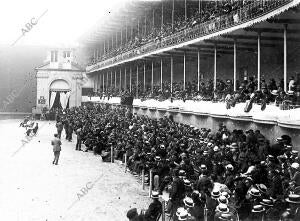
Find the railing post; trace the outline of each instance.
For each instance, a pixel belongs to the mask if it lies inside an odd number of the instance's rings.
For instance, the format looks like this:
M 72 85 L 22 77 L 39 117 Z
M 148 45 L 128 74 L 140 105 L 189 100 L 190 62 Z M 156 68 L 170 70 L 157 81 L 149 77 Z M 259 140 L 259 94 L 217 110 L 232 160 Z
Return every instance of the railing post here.
M 127 152 L 125 152 L 125 160 L 124 158 L 125 166 L 125 174 L 127 171 Z
M 152 195 L 152 191 L 153 179 L 153 173 L 152 169 L 150 169 L 149 174 L 149 180 L 150 178 L 149 187 L 149 197 L 153 196 Z
M 204 212 L 204 221 L 208 221 L 208 210 L 206 205 L 205 203 Z
M 162 221 L 165 221 L 165 212 L 166 202 L 164 199 L 162 202 L 162 214 L 161 212 Z
M 112 144 L 111 147 L 111 163 L 114 163 L 114 149 Z
M 144 191 L 145 187 L 145 172 L 143 168 L 142 170 L 142 188 Z

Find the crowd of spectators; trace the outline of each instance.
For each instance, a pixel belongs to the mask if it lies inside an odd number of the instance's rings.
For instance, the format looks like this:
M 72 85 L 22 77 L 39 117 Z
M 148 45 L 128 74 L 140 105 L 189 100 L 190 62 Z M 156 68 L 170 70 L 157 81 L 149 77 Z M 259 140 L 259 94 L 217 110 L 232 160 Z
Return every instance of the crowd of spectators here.
M 233 11 L 235 11 L 240 8 L 248 5 L 254 2 L 249 0 L 226 0 L 222 1 L 203 1 L 202 6 L 201 12 L 198 11 L 194 13 L 186 18 L 182 15 L 177 18 L 172 27 L 172 23 L 167 23 L 158 28 L 154 26 L 150 31 L 150 33 L 141 33 L 135 36 L 127 42 L 117 48 L 113 48 L 108 51 L 96 60 L 93 57 L 91 60 L 91 64 L 94 64 L 100 61 L 103 61 L 109 58 L 115 57 L 115 56 L 125 52 L 130 51 L 137 48 L 150 42 L 155 42 L 159 41 L 163 38 L 187 29 L 191 28 L 196 25 L 212 20 L 216 19 L 221 16 L 229 14 Z M 255 10 L 262 10 L 260 9 L 252 9 Z M 233 16 L 231 19 L 234 20 Z
M 154 175 L 159 175 L 159 188 L 154 191 L 152 195 L 154 201 L 144 213 L 138 214 L 136 209 L 129 210 L 127 216 L 131 220 L 155 220 L 161 212 L 158 196 L 165 191 L 169 192 L 169 199 L 166 212 L 176 220 L 204 220 L 204 212 L 210 220 L 232 220 L 238 213 L 240 220 L 300 220 L 300 197 L 299 193 L 300 179 L 299 154 L 293 145 L 291 137 L 285 134 L 277 138 L 275 144 L 270 144 L 269 140 L 258 130 L 254 131 L 250 129 L 246 131 L 235 129 L 231 131 L 224 125 L 220 123 L 218 131 L 213 131 L 208 128 L 200 128 L 175 122 L 171 116 L 158 119 L 152 119 L 146 116 L 134 115 L 128 107 L 113 107 L 107 104 L 72 108 L 65 110 L 64 114 L 58 116 L 57 120 L 62 122 L 68 134 L 70 133 L 69 126 L 77 135 L 77 142 L 76 149 L 80 150 L 81 143 L 85 144 L 87 150 L 93 150 L 95 154 L 101 154 L 103 161 L 110 161 L 110 152 L 112 145 L 114 149 L 114 158 L 121 160 L 126 152 L 128 160 L 128 167 L 133 174 L 140 174 L 143 169 L 147 175 L 151 169 Z
M 150 99 L 155 99 L 161 101 L 169 99 L 174 100 L 184 100 L 182 101 L 191 100 L 198 101 L 202 100 L 207 101 L 222 102 L 226 102 L 229 108 L 237 103 L 244 102 L 249 100 L 262 105 L 263 108 L 267 104 L 275 102 L 277 106 L 282 105 L 300 105 L 300 98 L 297 94 L 298 90 L 300 93 L 300 82 L 298 78 L 297 82 L 294 77 L 291 77 L 288 86 L 288 91 L 284 93 L 284 84 L 282 79 L 278 82 L 271 78 L 268 83 L 263 78 L 261 81 L 261 90 L 257 90 L 257 80 L 253 77 L 249 77 L 249 80 L 245 80 L 240 83 L 237 81 L 237 90 L 234 91 L 232 80 L 223 81 L 218 79 L 217 82 L 216 90 L 214 90 L 213 80 L 208 80 L 207 82 L 201 81 L 199 89 L 196 81 L 186 82 L 186 88 L 183 87 L 183 82 L 174 82 L 172 87 L 173 91 L 171 94 L 171 87 L 170 82 L 164 81 L 161 89 L 160 85 L 153 85 L 153 93 L 148 85 L 145 91 L 143 85 L 139 84 L 138 91 L 135 84 L 133 83 L 131 93 L 127 87 L 127 90 L 122 89 L 121 91 L 117 88 L 110 88 L 104 92 L 99 92 L 93 95 L 95 96 L 105 97 L 132 96 L 143 100 Z

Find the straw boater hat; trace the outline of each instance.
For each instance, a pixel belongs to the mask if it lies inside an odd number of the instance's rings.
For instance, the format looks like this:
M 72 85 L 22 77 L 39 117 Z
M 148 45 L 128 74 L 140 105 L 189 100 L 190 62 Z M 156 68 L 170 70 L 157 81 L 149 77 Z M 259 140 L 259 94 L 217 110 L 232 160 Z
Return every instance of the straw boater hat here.
M 266 193 L 267 191 L 267 187 L 263 184 L 257 184 L 255 185 L 258 190 L 262 193 Z
M 188 214 L 187 210 L 182 207 L 179 207 L 176 212 L 176 216 L 178 217 L 178 220 L 182 221 L 187 220 L 189 214 Z
M 259 190 L 255 188 L 251 188 L 249 192 L 249 194 L 255 197 L 260 197 L 261 195 L 260 191 Z
M 296 194 L 290 194 L 286 200 L 287 202 L 296 204 L 300 204 L 300 195 Z
M 178 174 L 179 178 L 184 178 L 186 175 L 185 171 L 183 170 L 179 170 L 179 176 Z
M 176 216 L 180 216 L 178 215 L 183 212 L 184 210 L 185 212 L 185 208 L 183 207 L 179 207 L 176 212 Z
M 160 156 L 156 156 L 155 159 L 155 161 L 161 161 L 161 157 Z
M 222 203 L 220 203 L 216 208 L 216 212 L 227 213 L 229 212 L 229 209 L 227 205 Z
M 221 204 L 226 204 L 227 205 L 228 204 L 228 200 L 225 196 L 221 195 L 218 199 L 218 202 Z
M 221 196 L 225 196 L 228 200 L 230 197 L 230 196 L 228 192 L 224 191 L 225 192 L 221 192 Z
M 209 152 L 205 150 L 203 153 L 203 155 L 209 155 Z
M 234 170 L 234 166 L 233 168 L 232 164 L 229 164 L 225 166 L 225 170 L 226 169 L 230 171 L 233 171 Z
M 220 191 L 216 190 L 215 190 L 211 192 L 211 195 L 212 199 L 218 199 L 220 196 Z
M 254 213 L 260 213 L 265 211 L 265 208 L 261 205 L 254 205 L 252 211 Z
M 151 198 L 156 199 L 160 198 L 159 197 L 159 192 L 155 191 L 152 191 L 152 193 Z
M 278 91 L 277 90 L 273 90 L 272 89 L 271 94 L 277 96 L 278 95 Z
M 233 215 L 230 213 L 222 213 L 220 217 L 219 218 L 220 220 L 229 221 L 233 220 Z
M 295 162 L 291 164 L 291 168 L 293 168 L 297 170 L 298 170 L 300 166 L 299 163 Z
M 189 208 L 193 208 L 194 207 L 194 203 L 192 198 L 188 197 L 186 197 L 186 199 L 185 197 L 183 201 L 185 205 L 185 206 Z
M 261 205 L 269 207 L 273 207 L 274 205 L 272 200 L 268 199 L 263 199 L 260 203 Z
M 208 168 L 207 167 L 205 164 L 201 164 L 200 167 L 203 171 L 204 170 Z
M 184 186 L 189 187 L 191 187 L 191 183 L 188 179 L 184 179 Z

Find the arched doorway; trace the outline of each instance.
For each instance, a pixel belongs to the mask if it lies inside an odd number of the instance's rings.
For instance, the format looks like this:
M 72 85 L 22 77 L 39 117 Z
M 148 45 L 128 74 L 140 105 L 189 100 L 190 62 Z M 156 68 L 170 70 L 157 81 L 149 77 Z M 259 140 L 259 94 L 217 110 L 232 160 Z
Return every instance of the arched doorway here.
M 50 85 L 49 90 L 49 105 L 50 109 L 54 108 L 55 110 L 56 108 L 63 109 L 68 108 L 69 104 L 70 90 L 70 86 L 68 82 L 62 79 L 56 79 L 58 80 L 54 80 Z

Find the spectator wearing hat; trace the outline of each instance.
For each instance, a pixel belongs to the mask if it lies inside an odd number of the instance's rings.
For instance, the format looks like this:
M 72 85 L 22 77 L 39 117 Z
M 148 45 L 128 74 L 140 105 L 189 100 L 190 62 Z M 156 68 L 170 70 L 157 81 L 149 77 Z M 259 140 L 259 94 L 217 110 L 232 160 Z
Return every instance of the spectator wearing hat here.
M 189 197 L 185 197 L 183 201 L 184 205 L 184 207 L 187 211 L 189 215 L 189 219 L 187 220 L 196 220 L 196 219 L 192 214 L 196 213 L 194 211 L 194 207 L 195 205 L 193 199 Z
M 227 214 L 231 212 L 230 211 L 227 204 L 220 203 L 216 208 L 214 218 L 214 220 L 220 220 L 221 215 L 225 213 Z
M 139 215 L 136 208 L 134 208 L 130 209 L 127 213 L 127 217 L 129 221 L 143 221 L 144 219 L 143 215 L 141 214 Z
M 194 221 L 194 218 L 192 217 L 191 216 L 185 208 L 181 207 L 179 207 L 176 212 L 176 215 L 175 220 L 182 221 Z
M 292 163 L 290 167 L 291 181 L 293 181 L 295 185 L 295 187 L 296 187 L 300 186 L 300 173 L 299 171 L 300 167 L 299 163 L 295 162 L 293 163 Z
M 265 208 L 265 215 L 264 220 L 267 221 L 279 220 L 280 214 L 280 210 L 275 207 L 274 208 L 274 204 L 272 200 L 268 199 L 261 199 L 263 200 L 259 203 Z
M 265 210 L 265 209 L 262 205 L 258 204 L 260 205 L 254 205 L 251 211 L 251 212 L 250 216 L 245 220 L 250 221 L 254 220 L 257 221 L 263 221 Z
M 275 169 L 276 170 L 270 170 L 268 174 L 268 178 L 270 186 L 270 188 L 268 190 L 268 195 L 275 199 L 278 198 L 282 197 L 283 193 L 283 189 L 282 180 L 279 174 L 279 171 Z
M 289 202 L 289 207 L 281 216 L 281 220 L 300 220 L 300 195 L 296 194 L 290 194 L 285 200 L 288 204 Z
M 159 215 L 161 214 L 162 210 L 162 204 L 159 200 L 159 193 L 155 191 L 152 191 L 152 193 L 151 197 L 153 200 L 153 201 L 149 206 L 145 213 L 145 217 L 144 215 L 145 221 L 156 221 Z
M 231 213 L 222 213 L 218 218 L 219 220 L 224 221 L 233 221 L 234 219 L 233 214 Z
M 185 194 L 187 197 L 190 197 L 193 191 L 191 182 L 189 181 L 191 180 L 185 179 L 184 180 Z
M 174 174 L 174 175 L 173 181 L 171 185 L 170 196 L 169 194 L 170 200 L 168 206 L 168 213 L 170 213 L 172 217 L 174 212 L 175 214 L 176 209 L 182 205 L 182 201 L 185 195 L 185 188 L 183 178 L 185 175 L 185 171 L 181 170 L 176 174 Z
M 194 207 L 190 209 L 190 212 L 193 217 L 195 217 L 196 220 L 202 220 L 204 217 L 204 205 L 203 196 L 198 192 L 200 191 L 194 190 L 191 196 L 192 199 L 194 203 Z
M 226 171 L 225 172 L 225 179 L 224 183 L 229 189 L 233 189 L 234 185 L 234 181 L 233 183 L 234 177 L 234 166 L 233 168 L 232 164 L 229 164 L 225 166 Z
M 269 154 L 275 157 L 275 158 L 280 155 L 283 154 L 284 150 L 283 152 L 284 148 L 284 140 L 280 137 L 279 136 L 276 140 L 276 143 L 270 146 Z

